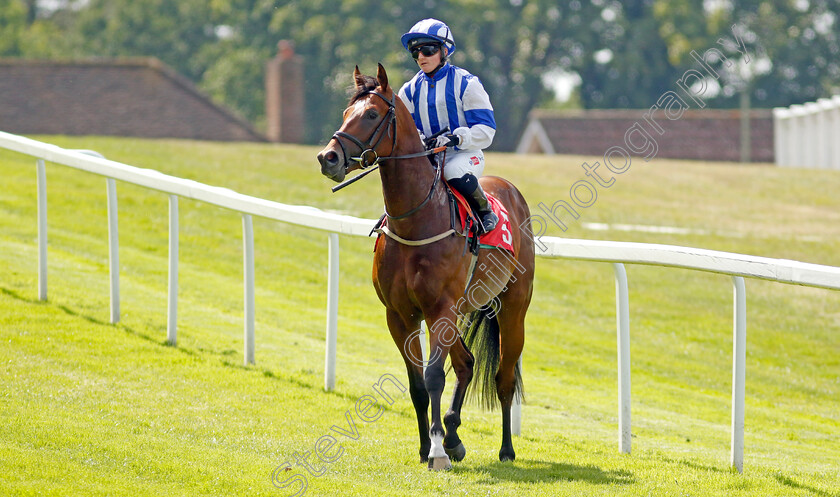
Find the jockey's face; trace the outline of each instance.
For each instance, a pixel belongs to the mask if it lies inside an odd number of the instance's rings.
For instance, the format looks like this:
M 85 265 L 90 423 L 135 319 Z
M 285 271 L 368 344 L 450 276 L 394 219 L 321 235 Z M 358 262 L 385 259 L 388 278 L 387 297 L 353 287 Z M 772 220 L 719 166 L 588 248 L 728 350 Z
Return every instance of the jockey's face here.
M 442 57 L 446 52 L 446 47 L 440 47 L 442 48 L 432 55 L 428 56 L 425 55 L 421 52 L 418 53 L 417 62 L 420 68 L 424 73 L 429 74 L 435 71 L 441 64 Z

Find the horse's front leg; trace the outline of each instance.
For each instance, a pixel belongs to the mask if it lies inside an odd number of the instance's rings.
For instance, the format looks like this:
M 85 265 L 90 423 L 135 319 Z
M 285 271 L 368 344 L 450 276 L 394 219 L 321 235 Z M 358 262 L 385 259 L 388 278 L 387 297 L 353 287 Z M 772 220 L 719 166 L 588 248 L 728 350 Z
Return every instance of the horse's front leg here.
M 450 406 L 443 419 L 447 431 L 443 441 L 445 450 L 451 459 L 457 462 L 463 460 L 466 454 L 466 450 L 457 433 L 457 429 L 461 423 L 460 415 L 467 388 L 473 378 L 473 367 L 475 359 L 460 337 L 451 347 L 449 356 L 455 373 L 455 385 Z
M 419 454 L 421 462 L 427 462 L 430 447 L 428 410 L 429 404 L 429 396 L 424 383 L 423 372 L 423 357 L 420 333 L 415 332 L 420 330 L 419 319 L 408 318 L 408 323 L 395 311 L 387 310 L 387 323 L 392 337 L 399 349 L 405 362 L 408 374 L 410 394 L 415 411 L 418 425 L 420 444 Z
M 442 312 L 436 313 L 434 318 L 429 318 L 430 314 L 427 314 L 427 324 L 429 329 L 430 343 L 430 355 L 428 365 L 425 372 L 425 385 L 428 392 L 431 404 L 431 424 L 429 432 L 431 447 L 429 454 L 429 470 L 436 470 L 451 469 L 450 459 L 445 450 L 443 442 L 445 434 L 440 412 L 441 406 L 441 400 L 445 385 L 444 363 L 452 345 L 458 341 L 458 332 L 455 312 L 447 308 Z

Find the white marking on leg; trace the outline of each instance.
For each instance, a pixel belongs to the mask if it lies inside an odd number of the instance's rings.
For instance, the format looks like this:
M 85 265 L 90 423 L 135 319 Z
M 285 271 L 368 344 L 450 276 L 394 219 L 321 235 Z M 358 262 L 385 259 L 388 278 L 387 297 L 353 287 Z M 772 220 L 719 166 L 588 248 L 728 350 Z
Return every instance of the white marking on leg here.
M 429 458 L 440 458 L 447 457 L 442 443 L 443 437 L 442 435 L 430 435 L 431 443 L 431 447 L 429 455 Z

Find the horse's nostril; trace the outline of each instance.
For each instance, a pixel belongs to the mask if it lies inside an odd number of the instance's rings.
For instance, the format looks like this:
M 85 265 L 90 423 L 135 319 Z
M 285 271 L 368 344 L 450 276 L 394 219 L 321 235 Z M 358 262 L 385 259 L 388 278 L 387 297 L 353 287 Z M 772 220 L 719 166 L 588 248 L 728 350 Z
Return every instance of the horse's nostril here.
M 325 160 L 330 166 L 334 166 L 338 164 L 338 154 L 334 151 L 329 151 L 324 157 Z
M 321 164 L 323 168 L 334 168 L 338 165 L 339 161 L 339 157 L 336 152 L 331 150 L 331 151 L 322 152 L 318 154 L 317 159 Z

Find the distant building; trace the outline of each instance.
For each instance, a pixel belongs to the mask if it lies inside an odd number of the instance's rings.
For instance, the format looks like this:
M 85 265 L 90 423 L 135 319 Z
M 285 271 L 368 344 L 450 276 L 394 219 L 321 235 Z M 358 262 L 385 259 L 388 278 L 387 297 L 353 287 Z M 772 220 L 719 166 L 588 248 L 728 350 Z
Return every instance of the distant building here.
M 516 151 L 520 153 L 564 154 L 601 156 L 613 146 L 625 146 L 625 134 L 637 123 L 649 134 L 658 149 L 655 156 L 661 158 L 688 159 L 714 161 L 739 161 L 741 144 L 740 121 L 740 110 L 701 109 L 687 110 L 677 119 L 669 120 L 659 111 L 654 118 L 663 133 L 656 132 L 644 118 L 646 110 L 621 110 L 532 111 Z M 772 110 L 767 109 L 750 111 L 750 159 L 754 162 L 774 162 L 774 138 Z M 642 143 L 643 137 L 637 134 L 636 141 Z
M 287 40 L 281 40 L 278 44 L 278 54 L 267 63 L 265 77 L 267 136 L 271 142 L 300 143 L 304 142 L 304 71 L 302 59 L 294 53 L 294 43 Z
M 37 61 L 0 58 L 0 130 L 17 134 L 103 135 L 160 138 L 178 138 L 223 141 L 266 141 L 266 137 L 255 130 L 248 122 L 212 101 L 190 82 L 154 58 L 102 59 L 83 61 Z

